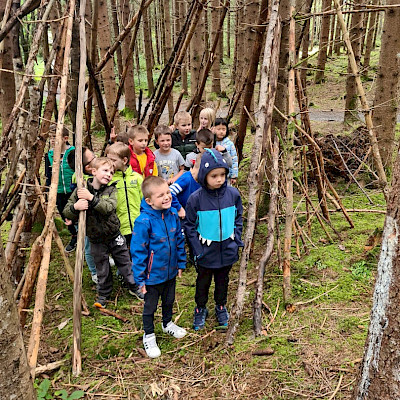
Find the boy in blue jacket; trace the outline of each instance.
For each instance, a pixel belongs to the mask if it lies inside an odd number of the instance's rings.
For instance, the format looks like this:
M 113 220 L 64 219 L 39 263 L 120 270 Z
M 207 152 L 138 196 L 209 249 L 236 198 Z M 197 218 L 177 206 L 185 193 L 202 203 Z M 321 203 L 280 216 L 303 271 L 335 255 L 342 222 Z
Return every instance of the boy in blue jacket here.
M 198 177 L 201 188 L 192 194 L 188 200 L 186 208 L 185 233 L 193 250 L 197 267 L 197 271 L 194 319 L 193 328 L 198 330 L 204 327 L 208 312 L 207 308 L 208 294 L 213 275 L 215 284 L 214 299 L 216 304 L 215 311 L 218 323 L 222 327 L 227 327 L 229 316 L 226 308 L 229 274 L 233 264 L 238 260 L 238 248 L 244 246 L 241 239 L 242 227 L 242 204 L 240 195 L 237 189 L 227 185 L 227 176 L 229 169 L 226 162 L 218 150 L 208 148 L 202 157 Z
M 167 182 L 158 176 L 149 176 L 143 182 L 142 187 L 143 199 L 141 203 L 141 212 L 134 225 L 131 244 L 132 268 L 135 280 L 144 295 L 143 324 L 144 331 L 143 342 L 147 355 L 151 358 L 159 357 L 161 353 L 156 341 L 154 330 L 154 314 L 157 308 L 159 297 L 161 297 L 162 305 L 162 330 L 176 338 L 182 338 L 187 334 L 186 330 L 172 323 L 172 314 L 175 297 L 176 276 L 181 276 L 182 271 L 185 267 L 186 257 L 184 249 L 184 240 L 177 211 L 171 207 L 172 196 Z

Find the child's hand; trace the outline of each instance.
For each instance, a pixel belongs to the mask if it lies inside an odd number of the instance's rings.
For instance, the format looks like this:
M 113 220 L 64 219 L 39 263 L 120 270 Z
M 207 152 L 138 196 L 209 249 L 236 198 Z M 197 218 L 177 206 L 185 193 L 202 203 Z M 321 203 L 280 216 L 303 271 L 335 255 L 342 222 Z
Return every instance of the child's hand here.
M 216 145 L 215 148 L 216 150 L 220 152 L 224 152 L 226 149 L 224 146 L 220 145 Z
M 69 226 L 72 225 L 72 221 L 66 218 L 65 219 L 65 225 Z
M 94 196 L 87 188 L 82 188 L 77 190 L 77 194 L 79 199 L 84 199 L 90 201 L 92 201 Z
M 84 199 L 79 199 L 74 205 L 74 209 L 79 211 L 83 211 L 88 209 L 88 200 Z
M 181 278 L 182 276 L 182 269 L 178 269 L 178 277 Z
M 115 142 L 117 135 L 115 132 L 115 128 L 114 125 L 111 129 L 110 136 L 110 140 L 113 144 Z
M 146 285 L 143 285 L 140 289 L 143 294 L 146 294 L 147 292 Z
M 175 181 L 175 179 L 174 178 L 170 178 L 167 180 L 167 184 L 170 185 L 174 183 Z
M 231 178 L 230 181 L 231 185 L 236 185 L 237 181 L 237 178 Z
M 178 212 L 178 216 L 182 219 L 184 219 L 186 215 L 185 209 L 182 206 Z

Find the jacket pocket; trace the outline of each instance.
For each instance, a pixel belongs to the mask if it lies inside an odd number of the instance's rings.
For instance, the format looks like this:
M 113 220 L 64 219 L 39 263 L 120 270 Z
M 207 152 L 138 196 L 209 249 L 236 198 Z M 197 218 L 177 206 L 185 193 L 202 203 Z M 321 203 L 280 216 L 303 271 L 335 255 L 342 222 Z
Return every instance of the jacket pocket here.
M 147 269 L 148 270 L 147 279 L 149 279 L 151 270 L 152 268 L 153 261 L 154 251 L 152 250 L 150 255 Z

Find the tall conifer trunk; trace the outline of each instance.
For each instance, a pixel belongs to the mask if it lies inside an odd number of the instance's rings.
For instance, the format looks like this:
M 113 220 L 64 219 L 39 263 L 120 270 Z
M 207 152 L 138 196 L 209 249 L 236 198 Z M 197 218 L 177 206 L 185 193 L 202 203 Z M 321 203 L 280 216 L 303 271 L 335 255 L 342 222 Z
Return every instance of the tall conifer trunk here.
M 150 97 L 154 91 L 154 85 L 152 69 L 153 67 L 153 60 L 152 43 L 150 29 L 150 23 L 149 18 L 148 9 L 143 11 L 143 27 L 144 45 L 146 65 L 146 70 L 148 89 L 148 96 Z

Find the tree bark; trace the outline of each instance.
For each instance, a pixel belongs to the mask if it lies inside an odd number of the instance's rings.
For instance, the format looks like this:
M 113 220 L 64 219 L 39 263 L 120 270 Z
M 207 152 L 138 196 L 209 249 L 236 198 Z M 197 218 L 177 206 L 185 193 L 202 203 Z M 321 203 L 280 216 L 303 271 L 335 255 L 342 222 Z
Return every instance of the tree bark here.
M 152 47 L 152 43 L 150 31 L 150 24 L 149 20 L 148 11 L 144 9 L 143 16 L 143 26 L 144 48 L 145 52 L 146 70 L 148 89 L 148 97 L 150 97 L 154 91 L 154 85 L 152 69 L 154 63 L 153 58 Z
M 390 170 L 393 163 L 393 152 L 395 136 L 395 129 L 397 118 L 397 113 L 399 104 L 400 62 L 399 54 L 400 52 L 400 8 L 393 8 L 386 11 L 381 39 L 381 47 L 378 72 L 377 74 L 373 116 L 373 123 L 376 129 L 380 152 L 385 169 Z M 399 4 L 394 0 L 388 0 L 386 5 Z
M 113 36 L 114 40 L 119 36 L 120 32 L 117 9 L 117 4 L 116 0 L 110 0 L 111 12 L 112 25 L 113 31 Z M 121 76 L 123 68 L 123 58 L 121 46 L 119 46 L 116 51 L 118 76 Z M 128 8 L 129 6 L 129 2 L 127 2 L 128 4 Z
M 198 24 L 193 36 L 190 48 L 191 52 L 191 62 L 190 66 L 191 72 L 191 96 L 193 97 L 199 84 L 202 68 L 204 66 L 205 58 L 205 38 L 204 33 L 205 27 L 204 16 L 206 11 L 203 11 L 200 16 Z
M 215 57 L 214 62 L 212 68 L 212 84 L 211 91 L 219 95 L 221 94 L 221 77 L 220 64 L 221 58 L 220 47 L 221 46 L 217 45 L 215 52 Z M 218 32 L 219 26 L 219 16 L 221 15 L 220 10 L 220 0 L 212 0 L 211 5 L 212 5 L 211 18 L 211 39 L 213 42 L 218 33 L 219 40 L 218 44 L 221 41 L 221 32 Z
M 347 69 L 348 75 L 346 81 L 346 97 L 345 106 L 344 123 L 351 123 L 358 121 L 357 104 L 358 106 L 358 95 L 355 77 L 352 72 L 352 68 L 349 60 Z M 351 16 L 350 38 L 355 58 L 358 68 L 360 67 L 361 55 L 361 43 L 364 36 L 363 19 L 363 13 L 356 13 Z M 355 0 L 355 9 L 361 5 L 360 0 Z
M 370 58 L 372 50 L 373 40 L 376 25 L 378 12 L 371 12 L 373 13 L 369 13 L 369 22 L 367 35 L 363 63 L 363 74 L 364 76 L 368 76 L 369 69 L 370 65 Z M 377 0 L 373 0 L 372 3 L 373 5 L 377 5 L 378 1 Z
M 400 399 L 400 382 L 398 372 L 398 348 L 400 329 L 400 321 L 398 314 L 400 295 L 400 209 L 400 159 L 399 154 L 394 165 L 392 187 L 389 199 L 383 234 L 380 257 L 379 258 L 368 336 L 366 341 L 363 362 L 360 369 L 358 382 L 354 391 L 354 399 L 359 400 L 375 399 L 384 400 Z
M 164 45 L 163 50 L 164 64 L 168 63 L 168 57 L 170 56 L 172 49 L 172 32 L 170 8 L 170 0 L 162 0 L 160 3 L 162 6 L 163 19 L 164 23 Z M 173 96 L 172 92 L 168 100 L 168 107 L 169 121 L 173 118 L 174 113 Z M 193 79 L 193 75 L 191 73 L 191 79 Z
M 17 310 L 13 296 L 13 291 L 9 273 L 5 262 L 4 257 L 0 257 L 0 316 L 1 324 L 0 347 L 0 398 L 5 400 L 8 399 L 14 399 L 35 400 L 36 398 L 26 356 L 24 344 L 20 328 Z M 4 244 L 0 243 L 1 247 Z
M 182 65 L 181 81 L 182 87 L 182 91 L 183 89 L 186 95 L 188 92 L 188 80 L 187 67 L 189 56 L 188 58 L 189 53 L 189 51 L 185 56 Z M 185 3 L 184 1 L 180 1 L 179 6 L 179 19 L 183 21 L 185 20 L 186 14 L 186 8 Z
M 317 69 L 315 77 L 315 83 L 318 84 L 322 83 L 324 80 L 325 69 L 325 65 L 327 60 L 327 56 L 329 39 L 330 23 L 330 15 L 323 15 L 321 21 L 320 39 L 317 65 Z M 322 0 L 322 11 L 329 11 L 331 7 L 331 0 Z

